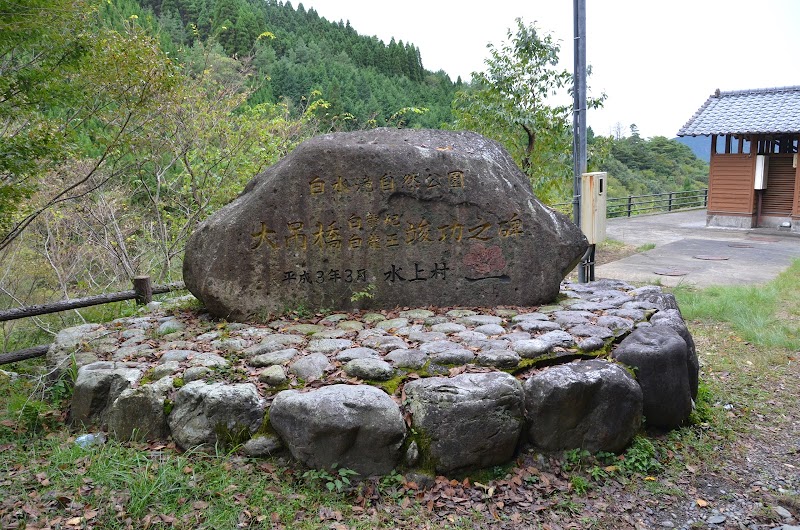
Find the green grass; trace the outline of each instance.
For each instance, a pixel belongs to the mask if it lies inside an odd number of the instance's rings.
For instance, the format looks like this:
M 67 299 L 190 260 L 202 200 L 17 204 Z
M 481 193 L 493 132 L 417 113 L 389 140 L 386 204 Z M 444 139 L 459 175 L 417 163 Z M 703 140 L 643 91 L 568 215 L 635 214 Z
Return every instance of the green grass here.
M 657 246 L 656 245 L 655 243 L 646 243 L 636 248 L 636 251 L 642 253 L 640 252 L 645 252 L 653 249 Z
M 677 288 L 673 291 L 685 320 L 725 322 L 730 324 L 743 340 L 760 346 L 793 350 L 800 349 L 800 266 L 800 260 L 795 260 L 790 268 L 773 281 L 765 285 L 751 286 L 730 286 L 710 287 L 700 291 L 685 287 Z

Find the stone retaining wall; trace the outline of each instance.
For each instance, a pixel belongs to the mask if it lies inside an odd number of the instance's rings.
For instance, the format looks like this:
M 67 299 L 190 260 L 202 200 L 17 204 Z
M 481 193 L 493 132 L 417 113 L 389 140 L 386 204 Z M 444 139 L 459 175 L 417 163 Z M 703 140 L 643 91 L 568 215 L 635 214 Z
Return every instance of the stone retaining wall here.
M 182 449 L 198 448 L 208 451 L 240 445 L 251 457 L 287 453 L 304 465 L 315 468 L 347 467 L 365 475 L 384 474 L 399 466 L 450 475 L 510 462 L 522 447 L 531 445 L 547 450 L 622 451 L 640 428 L 644 417 L 649 425 L 671 430 L 687 423 L 697 393 L 698 365 L 694 344 L 672 296 L 655 286 L 637 288 L 620 281 L 604 280 L 587 284 L 563 283 L 558 303 L 534 308 L 406 309 L 376 313 L 355 313 L 277 320 L 261 325 L 219 322 L 198 311 L 157 309 L 144 316 L 122 319 L 104 325 L 90 324 L 61 331 L 47 357 L 55 378 L 66 375 L 72 362 L 78 366 L 70 417 L 74 429 L 101 428 L 119 440 L 173 439 Z

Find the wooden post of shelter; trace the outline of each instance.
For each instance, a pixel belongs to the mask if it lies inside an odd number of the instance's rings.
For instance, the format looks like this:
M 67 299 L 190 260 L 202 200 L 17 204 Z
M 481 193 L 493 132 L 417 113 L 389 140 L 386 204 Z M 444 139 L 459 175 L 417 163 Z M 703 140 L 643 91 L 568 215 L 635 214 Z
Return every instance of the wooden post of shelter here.
M 153 296 L 152 282 L 150 276 L 145 275 L 143 276 L 138 276 L 133 278 L 133 287 L 136 295 L 135 300 L 137 305 L 145 305 L 152 302 Z

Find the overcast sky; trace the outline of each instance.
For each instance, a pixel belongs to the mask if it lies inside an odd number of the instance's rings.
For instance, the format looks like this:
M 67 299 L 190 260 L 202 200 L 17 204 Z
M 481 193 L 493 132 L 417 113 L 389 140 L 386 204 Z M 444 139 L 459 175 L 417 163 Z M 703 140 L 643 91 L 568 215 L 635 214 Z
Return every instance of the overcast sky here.
M 587 59 L 594 72 L 588 81 L 591 94 L 607 93 L 608 98 L 603 109 L 588 112 L 588 122 L 596 134 L 608 135 L 618 121 L 626 128 L 635 122 L 643 138 L 661 135 L 671 138 L 717 88 L 724 91 L 794 85 L 800 85 L 800 0 L 671 0 L 666 2 L 642 0 L 587 0 Z M 484 70 L 488 42 L 500 46 L 519 16 L 526 24 L 535 23 L 540 30 L 552 33 L 562 43 L 562 65 L 572 72 L 573 52 L 573 2 L 569 0 L 501 0 L 468 2 L 455 0 L 303 0 L 305 9 L 313 7 L 322 17 L 334 22 L 347 19 L 360 35 L 375 35 L 386 43 L 392 38 L 418 46 L 425 69 L 446 71 L 454 81 L 459 75 L 467 82 L 473 71 Z M 293 0 L 295 9 L 300 2 Z

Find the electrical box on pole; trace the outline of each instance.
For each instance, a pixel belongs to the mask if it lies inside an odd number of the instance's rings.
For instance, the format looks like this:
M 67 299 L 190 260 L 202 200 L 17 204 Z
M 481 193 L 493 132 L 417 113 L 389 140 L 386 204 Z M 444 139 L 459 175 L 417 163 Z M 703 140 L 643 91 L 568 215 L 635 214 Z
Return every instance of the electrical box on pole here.
M 581 174 L 581 190 L 580 217 L 581 229 L 590 244 L 593 245 L 604 240 L 606 236 L 607 187 L 607 172 L 593 172 Z

